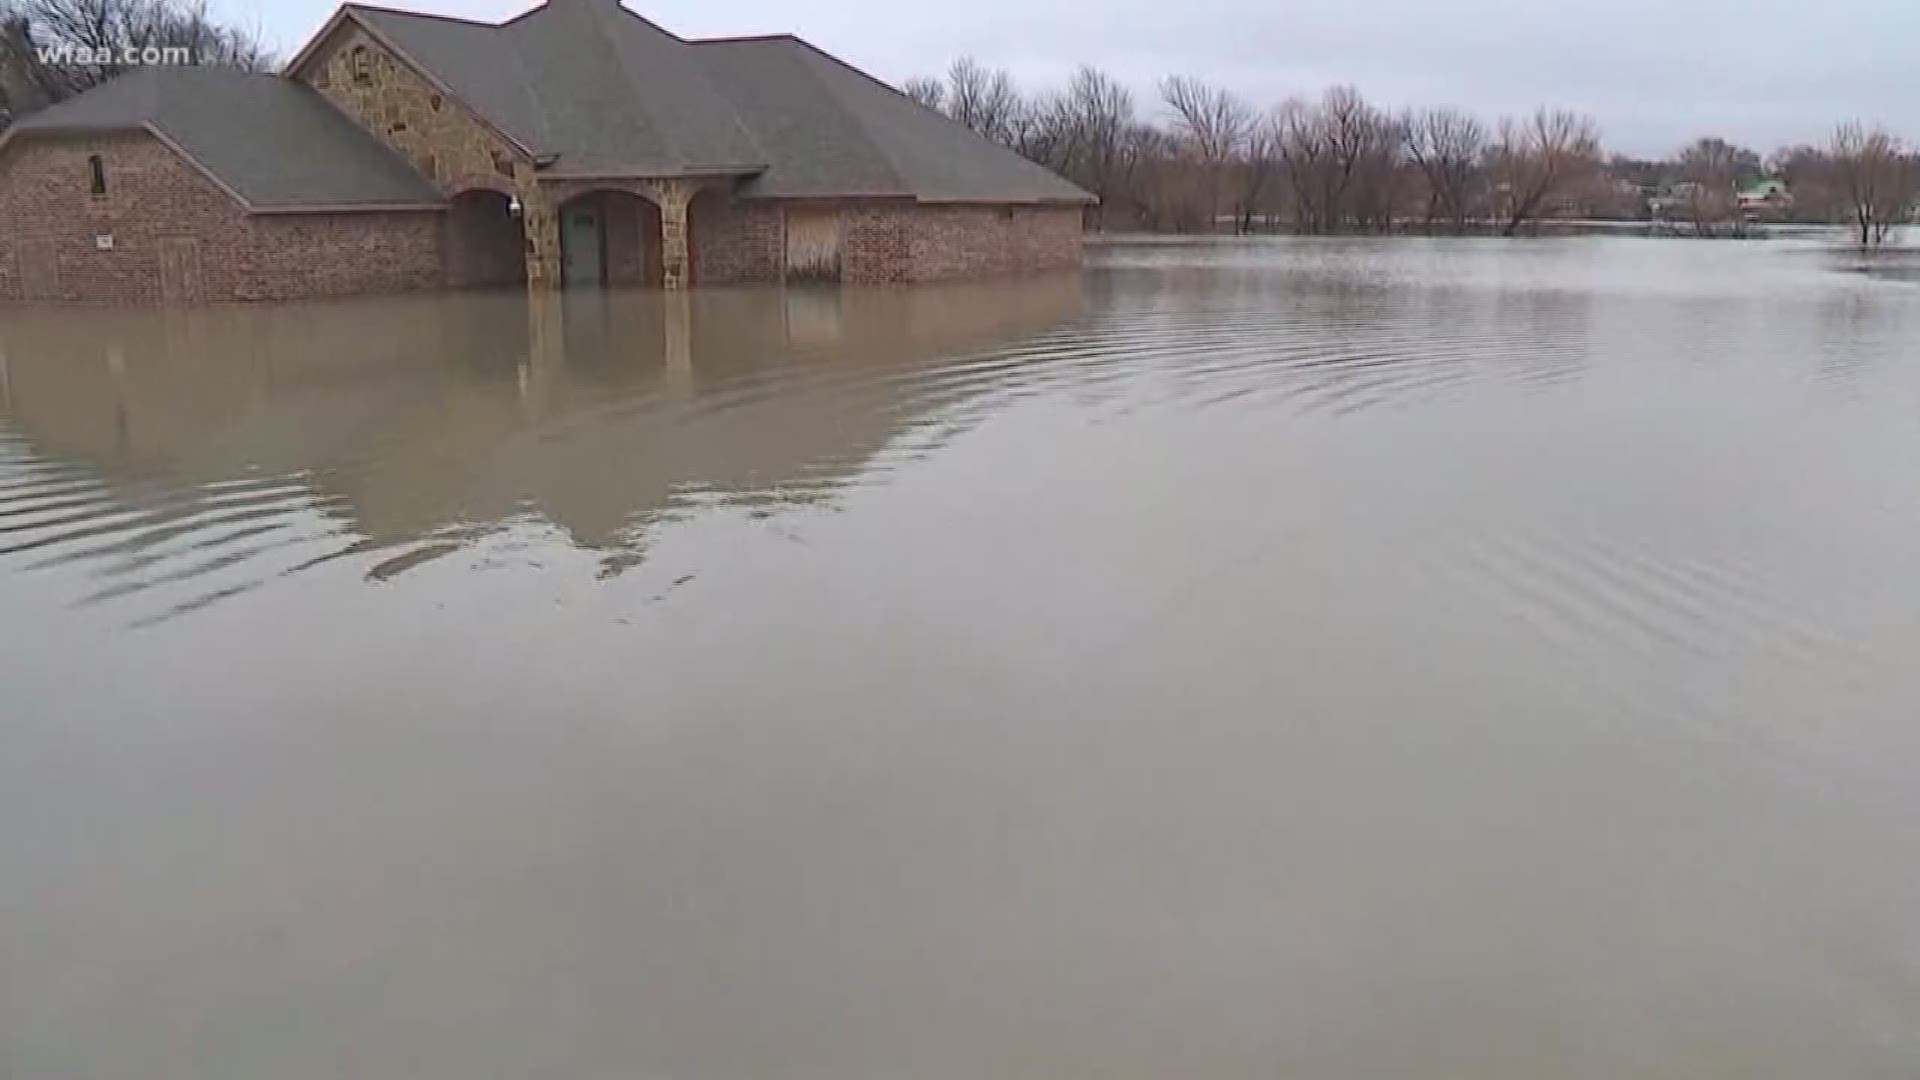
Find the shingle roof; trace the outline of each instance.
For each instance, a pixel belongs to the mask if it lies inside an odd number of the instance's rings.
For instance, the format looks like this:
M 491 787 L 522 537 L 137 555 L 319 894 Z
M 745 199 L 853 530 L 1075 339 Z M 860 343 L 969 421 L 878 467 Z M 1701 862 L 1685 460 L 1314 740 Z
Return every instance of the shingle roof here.
M 351 4 L 349 10 L 427 69 L 484 117 L 537 154 L 558 156 L 557 167 L 568 172 L 672 173 L 689 171 L 752 172 L 768 164 L 729 103 L 707 80 L 707 74 L 685 42 L 619 7 L 613 0 L 559 0 L 498 27 Z
M 407 54 L 491 123 L 564 174 L 734 173 L 754 177 L 741 191 L 748 196 L 894 196 L 934 201 L 1089 202 L 1092 197 L 1047 170 L 973 133 L 795 37 L 686 41 L 609 0 L 551 0 L 543 6 L 499 26 L 349 3 L 344 9 Z
M 396 46 L 486 119 L 562 175 L 738 174 L 746 197 L 900 197 L 932 202 L 1089 202 L 1092 196 L 1041 167 L 972 132 L 797 38 L 785 36 L 688 42 L 607 0 L 550 0 L 546 5 L 499 26 L 351 4 L 342 9 Z M 155 129 L 257 209 L 438 204 L 442 196 L 408 162 L 296 79 L 213 68 L 146 67 L 16 123 L 11 132 Z
M 223 68 L 153 66 L 138 68 L 84 94 L 20 120 L 8 131 L 10 136 L 57 131 L 121 131 L 153 127 L 257 210 L 331 206 L 433 205 L 443 201 L 433 186 L 404 160 L 301 83 L 271 75 L 245 73 Z
M 1092 196 L 1048 170 L 962 126 L 796 37 L 702 40 L 692 44 L 765 149 L 770 167 L 742 189 L 749 196 L 781 197 L 862 194 L 911 196 L 924 201 L 1089 202 Z

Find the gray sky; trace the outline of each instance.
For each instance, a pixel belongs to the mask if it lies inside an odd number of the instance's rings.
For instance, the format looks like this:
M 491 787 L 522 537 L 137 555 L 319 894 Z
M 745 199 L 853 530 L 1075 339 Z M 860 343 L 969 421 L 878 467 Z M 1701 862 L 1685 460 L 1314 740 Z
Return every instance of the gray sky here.
M 1695 135 L 1716 133 L 1766 152 L 1788 141 L 1820 141 L 1841 118 L 1877 120 L 1910 137 L 1920 136 L 1920 6 L 1916 0 L 1710 0 L 1705 4 L 1658 0 L 1376 0 L 1363 4 L 1306 0 L 993 0 L 917 5 L 891 0 L 727 0 L 630 0 L 628 7 L 685 37 L 791 31 L 889 81 L 940 70 L 963 52 L 1011 70 L 1025 90 L 1058 83 L 1081 61 L 1101 66 L 1135 88 L 1144 112 L 1160 113 L 1151 88 L 1164 73 L 1193 74 L 1233 88 L 1261 105 L 1349 81 L 1381 105 L 1456 103 L 1490 117 L 1546 103 L 1579 107 L 1598 117 L 1609 149 L 1649 156 L 1664 154 Z M 244 24 L 256 25 L 289 56 L 334 10 L 333 0 L 214 0 L 215 9 Z M 498 22 L 533 5 L 528 0 L 382 0 L 391 6 Z

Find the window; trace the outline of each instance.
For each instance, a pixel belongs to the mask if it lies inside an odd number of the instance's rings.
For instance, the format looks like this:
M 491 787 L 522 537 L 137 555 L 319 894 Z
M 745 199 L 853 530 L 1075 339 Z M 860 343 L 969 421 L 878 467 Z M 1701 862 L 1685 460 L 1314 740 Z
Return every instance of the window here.
M 96 197 L 106 196 L 107 192 L 107 184 L 103 158 L 99 155 L 91 155 L 88 159 L 91 194 Z
M 352 50 L 350 56 L 352 79 L 355 84 L 362 85 L 370 83 L 372 76 L 372 61 L 370 53 L 366 46 L 355 46 Z

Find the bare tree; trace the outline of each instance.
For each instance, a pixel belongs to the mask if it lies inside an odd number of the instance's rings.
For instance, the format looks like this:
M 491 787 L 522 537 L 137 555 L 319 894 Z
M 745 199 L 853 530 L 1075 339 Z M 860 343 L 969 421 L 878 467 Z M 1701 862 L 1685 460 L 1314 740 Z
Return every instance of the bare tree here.
M 1331 231 L 1338 227 L 1339 208 L 1333 204 L 1334 184 L 1329 174 L 1331 151 L 1321 113 L 1317 105 L 1295 98 L 1284 102 L 1274 110 L 1270 121 L 1276 134 L 1277 150 L 1290 193 L 1295 224 L 1303 231 L 1311 234 Z
M 1809 145 L 1781 147 L 1772 154 L 1767 163 L 1768 172 L 1783 179 L 1791 192 L 1793 217 L 1797 220 L 1833 223 L 1843 219 L 1845 215 L 1839 194 L 1835 188 L 1835 171 L 1831 157 L 1825 150 Z
M 1327 91 L 1322 104 L 1323 122 L 1340 193 L 1337 206 L 1342 217 L 1362 228 L 1386 229 L 1392 226 L 1397 170 L 1403 138 L 1397 121 L 1369 103 L 1354 86 L 1340 86 Z
M 1204 214 L 1206 230 L 1212 231 L 1217 224 L 1222 193 L 1230 166 L 1254 124 L 1252 110 L 1236 95 L 1191 77 L 1173 76 L 1161 82 L 1161 96 L 1173 118 L 1175 129 L 1189 161 L 1190 185 L 1196 192 L 1197 210 Z
M 1704 137 L 1685 147 L 1676 160 L 1676 168 L 1685 186 L 1681 203 L 1698 236 L 1709 237 L 1723 233 L 1742 233 L 1745 225 L 1738 202 L 1738 186 L 1743 177 L 1759 172 L 1759 157 L 1754 152 L 1737 147 L 1720 138 Z
M 1184 174 L 1179 158 L 1178 140 L 1164 130 L 1150 124 L 1136 122 L 1129 125 L 1126 135 L 1128 166 L 1127 180 L 1141 225 L 1156 230 L 1179 223 L 1185 192 L 1183 188 Z
M 130 58 L 164 52 L 172 62 L 235 67 L 255 71 L 269 71 L 276 60 L 255 30 L 219 24 L 210 18 L 204 0 L 0 0 L 0 112 L 21 115 L 32 108 L 77 94 L 121 74 Z M 62 54 L 59 62 L 46 58 Z
M 937 79 L 926 77 L 913 77 L 905 81 L 900 88 L 904 95 L 929 108 L 936 110 L 941 109 L 945 96 L 945 85 Z
M 1275 113 L 1277 151 L 1292 196 L 1297 224 L 1310 233 L 1335 231 L 1349 225 L 1385 229 L 1392 225 L 1397 199 L 1403 139 L 1400 122 L 1370 104 L 1353 87 L 1334 87 L 1313 104 L 1294 100 L 1283 104 Z
M 1425 221 L 1430 228 L 1441 217 L 1451 222 L 1456 231 L 1465 231 L 1478 198 L 1487 146 L 1486 129 L 1479 120 L 1457 109 L 1442 107 L 1408 113 L 1402 122 L 1408 158 L 1419 171 L 1426 188 Z
M 1252 112 L 1238 96 L 1190 77 L 1175 76 L 1162 80 L 1161 94 L 1175 121 L 1176 130 L 1195 148 L 1202 159 L 1213 162 L 1224 162 L 1237 150 L 1252 125 Z
M 0 14 L 0 129 L 4 129 L 15 115 L 24 115 L 51 103 L 52 94 L 43 83 L 38 67 L 27 21 L 24 16 Z
M 1009 74 L 1003 69 L 989 69 L 971 57 L 964 56 L 955 60 L 949 69 L 945 99 L 947 115 L 977 133 L 1004 144 L 1012 143 L 1014 124 L 1021 110 L 1021 100 Z
M 1076 71 L 1065 92 L 1040 98 L 1033 113 L 1045 136 L 1044 156 L 1036 157 L 1101 198 L 1096 212 L 1103 226 L 1109 209 L 1127 193 L 1127 181 L 1138 162 L 1129 137 L 1135 123 L 1133 94 L 1113 78 L 1085 64 Z
M 1236 230 L 1243 234 L 1252 232 L 1253 217 L 1266 200 L 1270 182 L 1279 167 L 1280 129 L 1271 116 L 1254 121 L 1250 126 L 1236 171 Z
M 1502 120 L 1499 138 L 1491 154 L 1503 235 L 1514 236 L 1529 222 L 1536 220 L 1552 208 L 1554 200 L 1580 185 L 1599 164 L 1598 127 L 1590 117 L 1567 110 L 1542 108 L 1524 121 Z
M 1884 243 L 1895 225 L 1902 223 L 1912 214 L 1919 179 L 1915 162 L 1899 140 L 1880 127 L 1869 129 L 1859 122 L 1849 122 L 1837 128 L 1830 143 L 1831 186 L 1862 248 Z

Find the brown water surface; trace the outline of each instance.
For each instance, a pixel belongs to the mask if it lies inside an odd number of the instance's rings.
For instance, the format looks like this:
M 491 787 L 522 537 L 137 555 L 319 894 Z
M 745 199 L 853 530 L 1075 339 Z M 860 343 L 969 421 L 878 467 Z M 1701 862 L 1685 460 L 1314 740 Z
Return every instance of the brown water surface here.
M 1530 243 L 1383 241 L 1110 244 L 1081 277 L 938 289 L 525 298 L 487 295 L 169 312 L 73 308 L 0 308 L 0 1077 L 40 1080 L 397 1077 L 923 1078 L 1214 1077 L 1914 1077 L 1920 1060 L 1920 286 L 1845 270 L 1811 243 L 1719 244 L 1587 238 Z

